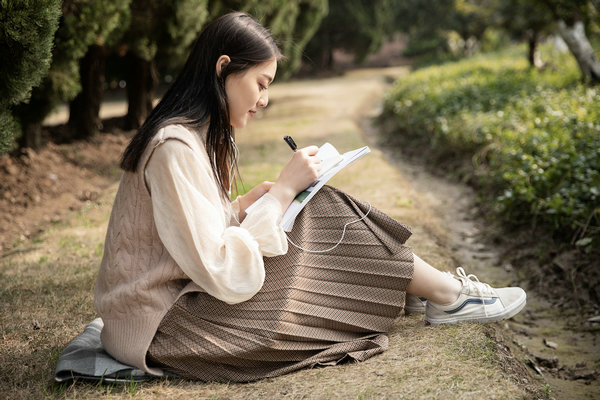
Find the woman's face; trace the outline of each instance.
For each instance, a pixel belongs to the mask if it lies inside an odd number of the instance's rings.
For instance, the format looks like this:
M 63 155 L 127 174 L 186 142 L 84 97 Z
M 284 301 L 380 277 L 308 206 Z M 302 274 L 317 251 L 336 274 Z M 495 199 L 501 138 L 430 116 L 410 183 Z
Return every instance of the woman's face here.
M 245 128 L 249 118 L 252 118 L 257 111 L 257 109 L 266 107 L 268 103 L 268 88 L 275 76 L 277 68 L 277 60 L 273 59 L 257 65 L 245 71 L 227 76 L 225 83 L 225 90 L 227 95 L 230 118 L 230 124 L 235 128 Z

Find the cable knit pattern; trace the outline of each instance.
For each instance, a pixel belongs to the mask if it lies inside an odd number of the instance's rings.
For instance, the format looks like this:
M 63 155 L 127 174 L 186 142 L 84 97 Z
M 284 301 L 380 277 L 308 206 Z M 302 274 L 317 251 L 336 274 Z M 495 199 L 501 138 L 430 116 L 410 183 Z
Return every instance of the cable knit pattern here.
M 240 226 L 231 225 L 233 210 L 238 211 L 237 204 L 232 205 L 220 195 L 201 137 L 180 126 L 169 126 L 156 133 L 143 155 L 138 173 L 124 172 L 114 203 L 107 232 L 103 257 L 95 288 L 95 306 L 104 323 L 102 342 L 108 353 L 122 362 L 159 375 L 161 370 L 147 368 L 145 360 L 147 350 L 161 320 L 180 295 L 194 291 L 204 291 L 229 304 L 247 300 L 259 291 L 264 281 L 264 263 L 262 257 L 284 254 L 287 250 L 285 235 L 279 226 L 281 208 L 277 200 L 268 194 L 265 203 L 248 215 Z

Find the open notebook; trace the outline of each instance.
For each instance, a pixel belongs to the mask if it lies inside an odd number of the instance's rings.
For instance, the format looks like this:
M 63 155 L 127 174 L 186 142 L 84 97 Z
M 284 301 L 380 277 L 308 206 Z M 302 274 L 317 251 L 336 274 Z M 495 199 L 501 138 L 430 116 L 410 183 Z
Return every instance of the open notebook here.
M 321 161 L 321 171 L 319 177 L 313 184 L 297 195 L 284 214 L 280 224 L 286 232 L 291 231 L 296 217 L 308 202 L 327 181 L 348 165 L 370 152 L 370 148 L 367 146 L 341 154 L 338 151 L 334 146 L 329 143 L 325 143 L 319 149 L 317 156 Z M 246 209 L 247 213 L 251 213 L 255 206 L 261 202 L 261 198 Z

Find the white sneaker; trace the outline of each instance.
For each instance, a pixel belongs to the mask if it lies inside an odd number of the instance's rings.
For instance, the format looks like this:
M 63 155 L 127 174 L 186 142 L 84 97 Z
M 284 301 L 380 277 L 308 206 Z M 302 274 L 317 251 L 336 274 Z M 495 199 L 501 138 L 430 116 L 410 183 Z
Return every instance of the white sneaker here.
M 518 287 L 499 288 L 495 289 L 484 283 L 479 281 L 477 277 L 471 274 L 467 275 L 462 267 L 456 269 L 457 274 L 454 278 L 460 280 L 463 286 L 458 299 L 450 305 L 441 305 L 428 301 L 426 307 L 425 322 L 432 325 L 447 324 L 453 324 L 461 322 L 470 322 L 485 323 L 494 322 L 510 318 L 522 310 L 526 303 L 526 294 L 524 290 Z
M 426 298 L 420 297 L 406 293 L 405 312 L 407 314 L 425 314 L 427 300 Z

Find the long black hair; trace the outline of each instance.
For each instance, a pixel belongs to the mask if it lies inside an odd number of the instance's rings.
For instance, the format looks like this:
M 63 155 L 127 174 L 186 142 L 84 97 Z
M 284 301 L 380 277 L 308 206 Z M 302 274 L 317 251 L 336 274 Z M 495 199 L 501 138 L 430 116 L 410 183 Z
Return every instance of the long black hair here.
M 179 124 L 185 126 L 192 131 L 199 132 L 201 127 L 208 123 L 205 145 L 215 177 L 224 195 L 227 194 L 233 179 L 231 172 L 236 165 L 234 146 L 234 133 L 230 123 L 225 84 L 228 75 L 242 72 L 252 67 L 274 58 L 280 60 L 282 55 L 269 31 L 247 14 L 233 11 L 218 18 L 206 26 L 195 43 L 185 65 L 177 78 L 145 121 L 131 141 L 122 156 L 120 165 L 123 170 L 133 172 L 137 170 L 140 159 L 149 142 L 159 129 L 170 124 Z M 221 69 L 220 77 L 216 72 L 216 62 L 221 55 L 228 55 L 231 61 Z

